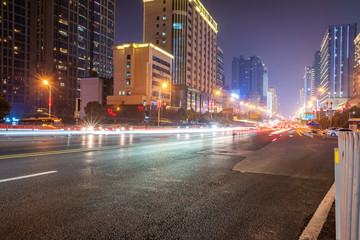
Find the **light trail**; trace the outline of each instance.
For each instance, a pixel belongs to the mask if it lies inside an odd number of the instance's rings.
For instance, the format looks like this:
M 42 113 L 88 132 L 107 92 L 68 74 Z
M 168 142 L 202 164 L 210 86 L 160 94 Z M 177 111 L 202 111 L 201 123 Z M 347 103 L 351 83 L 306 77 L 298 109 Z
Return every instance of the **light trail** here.
M 145 130 L 147 129 L 124 130 L 94 130 L 90 131 L 72 130 L 16 130 L 0 131 L 0 136 L 10 137 L 11 136 L 44 136 L 67 135 L 110 135 L 133 134 L 176 134 L 199 133 L 214 133 L 231 132 L 234 130 L 240 131 L 245 130 L 243 131 L 256 130 L 252 128 L 237 127 L 235 128 L 212 128 L 194 129 L 188 128 L 190 129 L 177 129 L 179 128 L 173 129 L 153 129 Z
M 35 177 L 39 176 L 46 175 L 54 173 L 57 173 L 57 171 L 47 171 L 49 172 L 45 172 L 34 174 L 22 176 L 12 178 L 2 179 L 1 178 L 0 183 L 12 181 L 17 180 L 28 178 Z

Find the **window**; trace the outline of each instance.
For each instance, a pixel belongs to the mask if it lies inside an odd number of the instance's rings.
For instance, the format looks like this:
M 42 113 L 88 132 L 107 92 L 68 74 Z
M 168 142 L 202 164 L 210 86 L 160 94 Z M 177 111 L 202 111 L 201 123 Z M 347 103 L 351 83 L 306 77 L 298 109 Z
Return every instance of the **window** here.
M 159 40 L 156 40 L 156 44 L 159 44 Z
M 130 79 L 126 79 L 126 85 L 130 85 Z
M 166 12 L 166 8 L 163 8 L 163 12 Z
M 159 20 L 160 19 L 158 15 L 156 18 L 156 20 Z
M 164 44 L 167 42 L 164 40 L 161 42 Z
M 131 76 L 131 73 L 129 72 L 127 72 L 126 76 L 127 74 L 127 77 Z
M 131 55 L 127 55 L 127 59 L 131 59 Z
M 159 32 L 156 32 L 156 35 L 159 35 Z
M 163 24 L 164 29 L 166 25 L 167 24 Z
M 122 91 L 119 91 L 119 96 L 123 95 L 122 94 Z
M 157 24 L 156 27 L 159 28 L 159 24 Z
M 161 34 L 164 36 L 166 36 L 166 33 L 164 32 Z
M 166 16 L 163 16 L 163 20 L 166 20 Z
M 166 0 L 163 0 L 163 4 L 166 4 Z
M 129 89 L 127 92 L 127 95 L 131 95 L 131 91 Z
M 130 68 L 131 66 L 131 64 L 129 63 L 127 63 L 127 68 Z

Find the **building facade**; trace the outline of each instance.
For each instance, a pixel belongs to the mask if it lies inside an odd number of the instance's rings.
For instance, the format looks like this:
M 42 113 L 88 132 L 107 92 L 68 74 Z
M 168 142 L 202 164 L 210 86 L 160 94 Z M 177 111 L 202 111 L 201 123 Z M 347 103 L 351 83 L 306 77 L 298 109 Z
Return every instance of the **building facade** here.
M 315 95 L 318 95 L 318 90 L 320 87 L 320 81 L 321 83 L 320 77 L 321 67 L 320 63 L 321 57 L 320 51 L 316 51 L 314 55 L 314 59 L 313 64 L 314 69 L 315 87 Z
M 17 0 L 13 1 L 3 1 L 0 5 L 0 77 L 0 94 L 11 103 L 12 109 L 11 115 L 15 117 L 19 117 L 30 108 L 30 77 L 31 73 L 30 62 L 30 0 Z
M 309 110 L 309 104 L 315 96 L 316 92 L 315 85 L 315 68 L 312 66 L 307 66 L 305 67 L 304 86 L 304 90 L 303 105 L 305 110 Z
M 360 34 L 359 34 L 354 41 L 355 49 L 355 57 L 353 73 L 353 93 L 352 98 L 349 102 L 349 105 L 352 106 L 356 106 L 360 107 Z
M 188 109 L 192 108 L 196 111 L 203 112 L 208 111 L 211 104 L 212 97 L 215 93 L 217 86 L 217 24 L 199 0 L 152 0 L 154 1 L 143 0 L 144 4 L 144 18 L 143 41 L 151 43 L 161 48 L 170 53 L 174 56 L 172 87 L 173 93 L 172 104 L 177 107 L 185 107 Z
M 60 114 L 65 109 L 75 110 L 75 99 L 80 96 L 80 78 L 94 77 L 98 76 L 104 78 L 111 79 L 113 74 L 112 63 L 112 47 L 114 43 L 115 15 L 115 5 L 114 0 L 106 0 L 102 1 L 90 0 L 81 0 L 65 1 L 57 0 L 53 1 L 41 0 L 31 0 L 31 57 L 32 69 L 34 69 L 33 77 L 33 105 L 37 107 L 45 107 L 47 104 L 47 92 L 45 88 L 42 84 L 42 79 L 47 79 L 52 86 L 52 105 L 55 113 Z
M 267 105 L 267 109 L 270 113 L 270 115 L 277 114 L 278 114 L 278 98 L 276 93 L 276 89 L 274 88 L 268 88 Z
M 105 78 L 97 77 L 94 77 L 90 78 L 81 78 L 80 83 L 80 99 L 81 99 L 79 108 L 76 110 L 79 111 L 79 118 L 83 119 L 85 116 L 85 111 L 84 109 L 89 102 L 91 102 L 95 101 L 99 103 L 103 106 L 105 107 L 107 104 L 107 96 L 109 96 L 113 94 L 113 81 L 109 79 Z
M 268 72 L 267 68 L 263 64 L 261 58 L 257 56 L 252 56 L 248 59 L 243 59 L 245 57 L 242 56 L 233 58 L 232 69 L 232 85 L 234 90 L 238 90 L 240 93 L 240 99 L 248 101 L 256 105 L 266 106 L 267 102 L 266 100 L 267 96 L 268 80 Z
M 224 54 L 222 49 L 218 46 L 217 49 L 217 89 L 222 90 L 224 87 L 225 83 L 224 66 Z
M 333 25 L 328 27 L 322 42 L 320 52 L 321 57 L 320 66 L 320 78 L 321 80 L 320 85 L 323 90 L 320 97 L 320 105 L 323 106 L 332 107 L 332 109 L 336 109 L 341 105 L 345 104 L 352 96 L 353 92 L 353 77 L 352 73 L 354 66 L 354 40 L 356 36 L 357 28 L 357 24 L 346 24 L 342 25 Z
M 114 92 L 113 96 L 108 96 L 108 105 L 146 106 L 149 107 L 158 105 L 158 100 L 161 100 L 161 104 L 170 106 L 171 102 L 171 91 L 172 71 L 172 66 L 173 56 L 163 50 L 152 44 L 140 44 L 130 43 L 119 46 L 114 46 Z M 166 82 L 166 86 L 162 85 Z

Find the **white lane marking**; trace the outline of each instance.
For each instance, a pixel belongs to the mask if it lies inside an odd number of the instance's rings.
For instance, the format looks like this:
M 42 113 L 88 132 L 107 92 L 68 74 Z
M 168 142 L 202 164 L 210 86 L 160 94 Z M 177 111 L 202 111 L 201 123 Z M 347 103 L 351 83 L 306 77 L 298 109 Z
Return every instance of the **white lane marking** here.
M 56 171 L 47 171 L 49 172 L 45 172 L 29 175 L 21 176 L 12 178 L 4 179 L 0 180 L 0 183 L 11 181 L 27 178 L 35 177 L 49 174 L 56 173 L 58 172 Z
M 303 136 L 297 131 L 296 132 L 300 135 L 298 136 Z
M 277 138 L 276 138 L 272 140 L 273 142 L 277 140 Z
M 313 239 L 317 239 L 327 218 L 328 214 L 335 199 L 335 183 L 334 183 L 320 204 L 312 218 L 303 232 L 299 239 L 302 240 Z

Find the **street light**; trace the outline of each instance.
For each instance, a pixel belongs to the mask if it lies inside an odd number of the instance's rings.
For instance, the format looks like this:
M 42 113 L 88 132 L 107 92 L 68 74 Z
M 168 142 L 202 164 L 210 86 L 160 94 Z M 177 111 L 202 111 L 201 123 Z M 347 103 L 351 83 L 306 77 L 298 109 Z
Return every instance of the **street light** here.
M 44 79 L 43 82 L 43 84 L 49 86 L 49 98 L 48 102 L 49 110 L 49 118 L 51 118 L 51 113 L 52 101 L 51 90 L 51 86 L 48 80 Z

